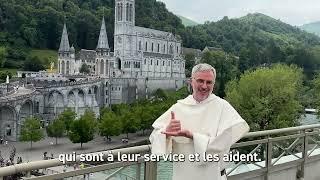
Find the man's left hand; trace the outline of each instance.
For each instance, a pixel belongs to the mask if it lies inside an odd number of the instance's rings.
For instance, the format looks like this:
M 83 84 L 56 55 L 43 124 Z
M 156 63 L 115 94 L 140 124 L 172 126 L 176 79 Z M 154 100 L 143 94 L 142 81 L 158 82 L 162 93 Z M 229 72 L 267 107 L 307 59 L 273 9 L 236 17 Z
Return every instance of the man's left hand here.
M 180 121 L 175 119 L 175 115 L 174 112 L 171 112 L 171 119 L 169 124 L 166 129 L 167 130 L 161 133 L 168 135 L 166 136 L 180 136 L 188 138 L 193 139 L 193 135 L 190 131 L 185 129 L 181 129 L 181 126 Z

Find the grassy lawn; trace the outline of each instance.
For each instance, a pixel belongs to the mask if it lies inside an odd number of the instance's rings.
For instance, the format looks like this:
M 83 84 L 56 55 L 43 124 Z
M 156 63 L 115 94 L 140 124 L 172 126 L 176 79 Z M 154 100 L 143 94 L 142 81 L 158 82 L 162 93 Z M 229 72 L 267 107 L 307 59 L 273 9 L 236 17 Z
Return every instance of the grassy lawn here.
M 4 68 L 0 68 L 0 72 L 5 72 L 7 71 L 12 72 L 10 73 L 15 75 L 18 70 L 19 69 L 12 69 Z
M 50 62 L 54 61 L 55 67 L 57 64 L 57 60 L 58 56 L 57 51 L 51 50 L 33 49 L 32 51 L 31 49 L 29 56 L 34 57 L 38 57 L 48 70 L 50 67 Z M 20 69 L 12 69 L 4 68 L 0 68 L 0 72 L 4 72 L 8 71 L 12 73 L 10 74 L 16 75 L 16 72 Z
M 51 50 L 33 49 L 35 50 L 31 50 L 30 55 L 31 57 L 35 57 L 35 56 L 39 58 L 46 67 L 46 68 L 50 68 L 50 62 L 52 62 L 53 61 L 56 67 L 58 55 L 57 51 Z

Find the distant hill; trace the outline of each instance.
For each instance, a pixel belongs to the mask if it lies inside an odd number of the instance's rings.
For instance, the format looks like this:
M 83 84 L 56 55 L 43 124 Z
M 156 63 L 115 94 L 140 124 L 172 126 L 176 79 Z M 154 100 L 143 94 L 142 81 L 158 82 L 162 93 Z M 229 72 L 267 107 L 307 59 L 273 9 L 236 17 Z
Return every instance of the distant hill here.
M 281 21 L 260 13 L 255 13 L 253 14 L 249 14 L 243 17 L 239 18 L 230 19 L 226 16 L 222 19 L 216 22 L 208 22 L 204 24 L 185 28 L 185 30 L 181 35 L 185 47 L 200 49 L 202 49 L 206 46 L 218 48 L 222 48 L 225 52 L 233 54 L 239 57 L 239 69 L 241 73 L 251 68 L 262 66 L 268 66 L 274 63 L 278 63 L 295 64 L 304 69 L 304 73 L 308 79 L 312 79 L 320 67 L 320 37 L 302 30 L 300 28 L 292 26 Z
M 182 24 L 187 27 L 188 26 L 194 26 L 200 24 L 192 20 L 182 16 L 178 15 L 177 16 L 182 20 Z
M 187 27 L 185 31 L 182 35 L 182 38 L 185 46 L 193 48 L 202 49 L 207 46 L 222 48 L 226 51 L 238 54 L 240 53 L 241 48 L 255 46 L 260 51 L 266 48 L 266 44 L 274 43 L 282 49 L 290 47 L 294 47 L 302 45 L 307 46 L 311 46 L 320 45 L 320 38 L 314 34 L 308 33 L 296 27 L 290 25 L 266 15 L 259 13 L 253 13 L 240 18 L 229 19 L 227 16 L 216 22 L 211 22 L 191 27 Z
M 313 33 L 319 36 L 320 36 L 320 21 L 316 21 L 318 22 L 308 23 L 310 24 L 305 24 L 299 27 L 302 29 L 308 32 Z

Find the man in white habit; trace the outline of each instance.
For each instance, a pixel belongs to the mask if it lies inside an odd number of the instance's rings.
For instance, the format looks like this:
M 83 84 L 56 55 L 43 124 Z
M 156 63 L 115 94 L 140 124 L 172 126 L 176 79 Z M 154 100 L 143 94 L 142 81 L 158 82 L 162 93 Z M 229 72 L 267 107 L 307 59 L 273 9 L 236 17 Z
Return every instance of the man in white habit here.
M 182 100 L 179 100 L 153 123 L 154 130 L 150 136 L 150 141 L 152 145 L 152 153 L 157 155 L 170 154 L 184 154 L 185 158 L 185 162 L 173 162 L 173 175 L 172 180 L 226 180 L 225 164 L 222 159 L 224 154 L 228 154 L 231 146 L 249 131 L 249 126 L 241 117 L 235 109 L 225 100 L 213 94 L 212 93 L 215 82 L 216 72 L 214 68 L 208 64 L 198 64 L 192 68 L 191 86 L 192 84 L 193 94 Z M 219 155 L 220 161 L 205 162 L 203 158 L 205 154 Z M 199 161 L 193 162 L 189 161 L 189 154 L 196 154 L 200 155 Z

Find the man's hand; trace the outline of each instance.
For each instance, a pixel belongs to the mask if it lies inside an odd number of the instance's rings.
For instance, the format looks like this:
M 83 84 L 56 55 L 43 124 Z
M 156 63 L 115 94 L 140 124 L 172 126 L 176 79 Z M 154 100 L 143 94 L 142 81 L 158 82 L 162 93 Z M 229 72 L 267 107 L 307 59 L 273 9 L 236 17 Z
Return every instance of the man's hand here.
M 170 122 L 166 128 L 166 131 L 161 133 L 168 135 L 166 136 L 181 136 L 186 137 L 192 139 L 193 139 L 193 135 L 190 131 L 185 129 L 181 129 L 181 125 L 180 120 L 176 120 L 175 117 L 175 115 L 173 111 L 171 111 L 171 118 Z

